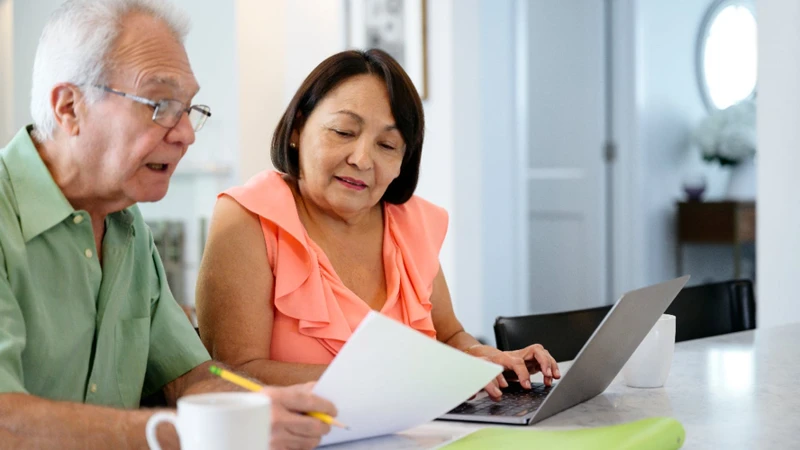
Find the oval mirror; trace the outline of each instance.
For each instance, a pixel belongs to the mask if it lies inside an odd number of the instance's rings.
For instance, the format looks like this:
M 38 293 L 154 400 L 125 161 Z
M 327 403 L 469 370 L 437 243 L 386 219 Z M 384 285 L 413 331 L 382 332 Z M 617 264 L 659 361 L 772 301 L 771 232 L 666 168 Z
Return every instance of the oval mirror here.
M 700 91 L 707 108 L 711 111 L 726 108 L 742 100 L 755 95 L 757 79 L 757 26 L 753 2 L 749 0 L 716 0 L 710 7 L 703 20 L 698 37 L 696 61 Z

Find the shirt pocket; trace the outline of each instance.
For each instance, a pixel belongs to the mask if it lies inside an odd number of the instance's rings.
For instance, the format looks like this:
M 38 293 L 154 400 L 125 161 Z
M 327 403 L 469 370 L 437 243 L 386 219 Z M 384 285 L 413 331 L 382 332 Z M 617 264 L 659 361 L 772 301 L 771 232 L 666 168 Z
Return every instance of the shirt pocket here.
M 121 401 L 125 408 L 138 408 L 140 403 L 142 390 L 146 374 L 149 353 L 150 329 L 150 317 L 122 319 L 117 323 L 115 336 L 116 372 Z

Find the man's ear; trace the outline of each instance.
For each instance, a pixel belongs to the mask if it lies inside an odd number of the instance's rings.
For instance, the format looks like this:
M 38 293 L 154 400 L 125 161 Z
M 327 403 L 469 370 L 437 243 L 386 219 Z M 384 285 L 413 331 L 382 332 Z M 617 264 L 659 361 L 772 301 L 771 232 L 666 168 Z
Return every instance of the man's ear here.
M 73 84 L 65 83 L 60 83 L 52 88 L 50 102 L 54 115 L 57 126 L 69 136 L 74 136 L 79 134 L 84 103 L 82 94 L 79 88 Z

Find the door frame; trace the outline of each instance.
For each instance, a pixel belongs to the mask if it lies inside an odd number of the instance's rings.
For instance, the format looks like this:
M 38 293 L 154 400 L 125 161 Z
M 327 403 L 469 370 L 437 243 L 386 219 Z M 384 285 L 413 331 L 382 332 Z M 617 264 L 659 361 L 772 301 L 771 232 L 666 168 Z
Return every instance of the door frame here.
M 641 221 L 642 202 L 640 192 L 642 186 L 636 91 L 641 72 L 638 68 L 637 28 L 635 0 L 598 0 L 604 2 L 606 14 L 606 85 L 607 137 L 615 150 L 614 164 L 607 164 L 606 237 L 606 303 L 613 303 L 625 291 L 641 286 L 643 279 L 643 253 Z M 529 159 L 527 125 L 530 115 L 528 100 L 528 46 L 527 37 L 529 4 L 527 0 L 514 0 L 515 19 L 514 24 L 514 77 L 515 95 L 514 116 L 516 167 L 514 171 L 516 198 L 516 238 L 515 273 L 516 314 L 527 313 L 530 295 L 528 275 L 531 269 L 529 262 L 529 199 L 527 177 Z

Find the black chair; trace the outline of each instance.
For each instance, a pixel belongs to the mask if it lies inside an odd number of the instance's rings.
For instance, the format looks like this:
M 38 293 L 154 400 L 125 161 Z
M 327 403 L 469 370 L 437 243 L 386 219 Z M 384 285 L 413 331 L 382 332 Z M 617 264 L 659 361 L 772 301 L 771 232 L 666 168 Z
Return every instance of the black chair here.
M 573 360 L 594 331 L 606 316 L 612 305 L 608 305 L 589 309 L 555 313 L 512 317 L 498 317 L 493 325 L 498 349 L 505 351 L 523 348 L 534 343 L 538 343 L 545 347 L 558 362 Z
M 752 282 L 748 280 L 733 280 L 724 282 L 712 283 L 684 288 L 666 310 L 666 314 L 676 315 L 676 342 L 689 340 L 754 329 L 756 328 L 756 308 Z
M 748 280 L 734 280 L 684 288 L 665 312 L 676 316 L 676 342 L 756 329 L 756 308 L 752 282 Z M 497 345 L 500 350 L 515 350 L 536 343 L 543 345 L 557 361 L 573 360 L 610 309 L 610 305 L 595 308 L 557 313 L 511 317 L 497 317 L 494 328 Z

